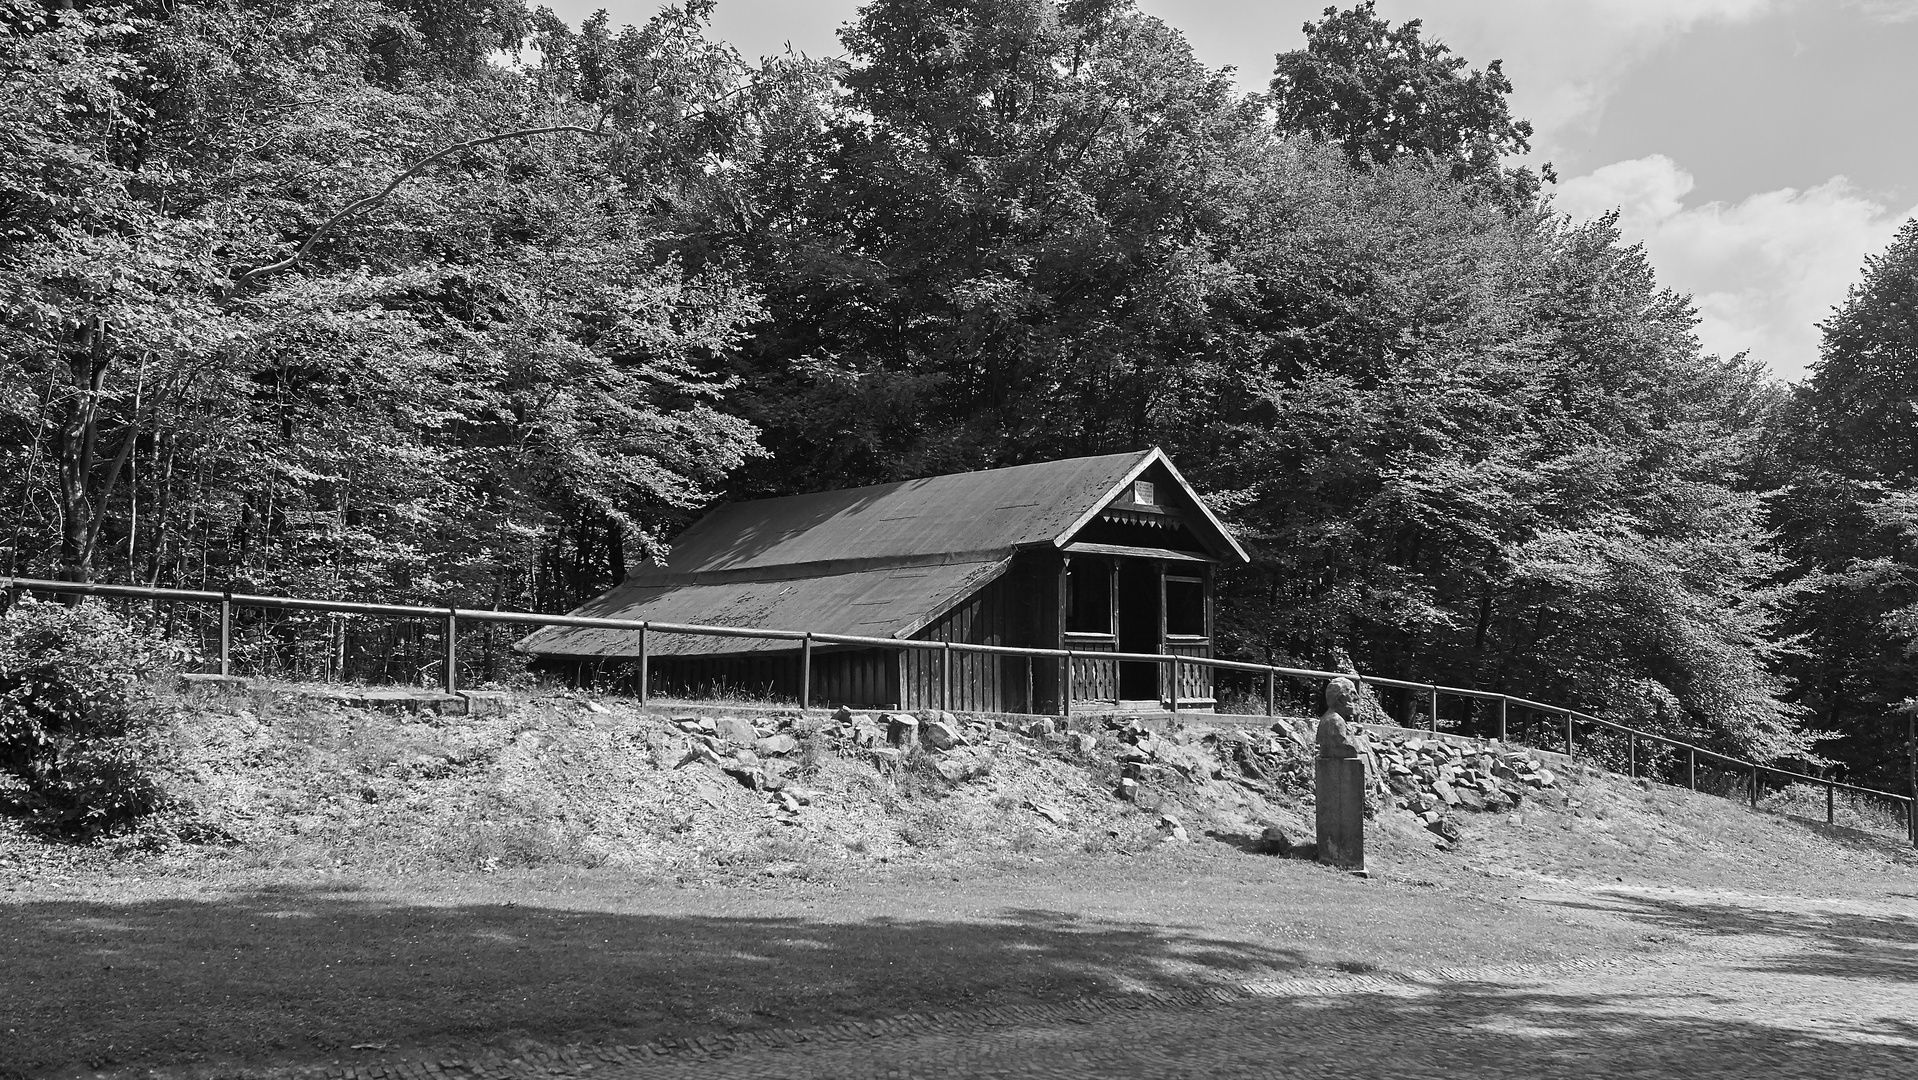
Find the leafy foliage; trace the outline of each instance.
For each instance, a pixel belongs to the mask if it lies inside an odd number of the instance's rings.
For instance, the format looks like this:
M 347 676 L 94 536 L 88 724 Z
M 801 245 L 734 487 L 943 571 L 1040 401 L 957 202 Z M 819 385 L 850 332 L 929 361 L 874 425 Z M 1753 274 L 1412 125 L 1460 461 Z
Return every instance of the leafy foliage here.
M 1900 786 L 1907 722 L 1900 704 L 1918 695 L 1918 422 L 1912 403 L 1918 400 L 1918 221 L 1908 222 L 1885 252 L 1868 260 L 1846 301 L 1823 325 L 1822 356 L 1776 422 L 1781 450 L 1767 466 L 1783 490 L 1773 505 L 1773 518 L 1805 589 L 1792 607 L 1787 627 L 1805 641 L 1805 655 L 1792 666 L 1801 699 L 1827 728 L 1843 733 L 1842 753 L 1866 778 Z
M 1365 0 L 1349 10 L 1327 7 L 1322 22 L 1305 24 L 1306 48 L 1278 54 L 1271 90 L 1280 129 L 1338 145 L 1354 165 L 1371 166 L 1397 161 L 1422 161 L 1445 171 L 1455 180 L 1481 183 L 1509 195 L 1521 206 L 1538 192 L 1538 178 L 1526 169 L 1505 169 L 1501 159 L 1530 150 L 1531 124 L 1511 117 L 1506 97 L 1513 91 L 1499 60 L 1467 73 L 1468 62 L 1440 42 L 1424 40 L 1422 19 L 1409 20 L 1396 27 L 1376 15 L 1376 0 Z M 1554 179 L 1547 165 L 1544 179 Z
M 159 743 L 155 736 L 165 711 L 151 698 L 151 685 L 170 667 L 164 649 L 97 605 L 71 607 L 23 598 L 0 617 L 0 768 L 22 784 L 25 792 L 14 799 L 34 822 L 52 831 L 87 837 L 123 826 L 158 809 L 164 799 L 153 774 Z

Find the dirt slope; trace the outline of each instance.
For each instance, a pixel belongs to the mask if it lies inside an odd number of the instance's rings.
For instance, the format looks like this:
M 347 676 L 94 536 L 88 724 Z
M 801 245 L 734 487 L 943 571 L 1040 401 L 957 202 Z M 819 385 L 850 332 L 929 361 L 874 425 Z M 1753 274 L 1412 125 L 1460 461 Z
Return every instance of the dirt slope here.
M 831 880 L 878 864 L 935 869 L 1066 852 L 1124 857 L 1170 841 L 1173 819 L 1192 843 L 1263 854 L 1262 830 L 1274 824 L 1296 839 L 1311 838 L 1310 751 L 1298 735 L 1216 724 L 1149 735 L 1142 754 L 1115 722 L 1074 720 L 1079 732 L 1044 734 L 955 719 L 971 745 L 892 757 L 880 732 L 827 716 L 700 709 L 717 739 L 661 708 L 554 693 L 514 696 L 496 716 L 445 717 L 353 708 L 262 691 L 202 697 L 174 737 L 179 757 L 168 784 L 191 818 L 232 839 L 226 844 L 179 844 L 161 827 L 95 850 L 54 849 L 0 830 L 0 870 L 96 860 L 164 868 L 485 872 L 550 866 L 603 867 L 656 881 Z M 1519 875 L 1815 892 L 1835 880 L 1914 864 L 1911 853 L 1888 836 L 1749 809 L 1731 800 L 1561 766 L 1561 797 L 1495 813 L 1455 814 L 1461 836 L 1447 846 L 1399 801 L 1383 800 L 1367 841 L 1375 868 L 1398 876 Z M 1140 778 L 1133 801 L 1114 795 L 1127 772 Z M 1889 820 L 1865 821 L 1845 806 L 1840 820 L 1896 831 Z M 1824 813 L 1798 795 L 1788 808 Z

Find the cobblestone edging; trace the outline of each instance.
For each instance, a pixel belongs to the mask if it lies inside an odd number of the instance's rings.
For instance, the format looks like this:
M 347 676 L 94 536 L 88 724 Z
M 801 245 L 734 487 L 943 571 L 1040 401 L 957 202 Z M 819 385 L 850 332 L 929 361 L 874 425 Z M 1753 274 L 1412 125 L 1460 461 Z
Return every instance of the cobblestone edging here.
M 1509 980 L 1681 963 L 1683 955 L 1590 958 L 1546 964 L 1512 964 L 1258 981 L 1173 991 L 1120 993 L 1063 1002 L 970 1010 L 947 1010 L 807 1027 L 662 1039 L 638 1045 L 582 1044 L 434 1060 L 389 1062 L 369 1066 L 295 1067 L 260 1071 L 261 1080 L 523 1080 L 528 1077 L 589 1076 L 599 1071 L 720 1058 L 736 1053 L 802 1046 L 819 1047 L 900 1036 L 962 1035 L 998 1027 L 1081 1023 L 1128 1012 L 1221 1006 L 1261 999 L 1376 993 L 1402 994 L 1437 984 Z

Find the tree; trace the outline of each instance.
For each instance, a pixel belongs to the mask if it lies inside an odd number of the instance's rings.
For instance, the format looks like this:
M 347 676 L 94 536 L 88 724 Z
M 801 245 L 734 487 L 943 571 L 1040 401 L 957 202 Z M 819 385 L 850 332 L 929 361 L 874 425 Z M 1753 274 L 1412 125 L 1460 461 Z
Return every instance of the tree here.
M 1229 192 L 1243 143 L 1271 142 L 1255 105 L 1235 93 L 1228 78 L 1199 64 L 1177 32 L 1119 0 L 877 0 L 843 33 L 849 58 L 843 101 L 822 95 L 808 124 L 785 128 L 763 152 L 758 227 L 741 232 L 740 243 L 768 288 L 769 324 L 754 344 L 741 402 L 766 433 L 776 464 L 745 479 L 742 494 L 765 494 L 803 484 L 855 483 L 1138 445 L 1179 381 L 1168 372 L 1205 353 L 1215 231 L 1234 213 Z
M 569 604 L 623 574 L 626 560 L 647 558 L 757 445 L 752 427 L 719 409 L 730 353 L 760 309 L 737 271 L 688 243 L 731 205 L 723 158 L 742 142 L 733 107 L 747 74 L 732 49 L 705 36 L 706 3 L 667 9 L 642 27 L 582 36 L 510 4 L 278 4 L 206 0 L 133 13 L 105 8 L 43 14 L 39 5 L 3 0 L 8 21 L 0 61 L 10 91 L 0 108 L 0 185 L 0 456 L 7 468 L 11 570 L 86 577 L 102 570 L 152 581 L 227 584 L 465 603 Z M 499 49 L 528 44 L 526 63 L 506 64 Z
M 1805 587 L 1785 628 L 1805 640 L 1805 654 L 1794 666 L 1803 701 L 1836 737 L 1832 750 L 1861 776 L 1885 785 L 1897 783 L 1905 724 L 1899 705 L 1918 694 L 1918 416 L 1912 405 L 1918 398 L 1918 219 L 1907 223 L 1884 253 L 1869 258 L 1846 300 L 1822 325 L 1822 353 L 1775 426 L 1781 450 L 1773 467 L 1784 489 L 1774 502 L 1773 518 Z
M 1541 214 L 1517 217 L 1415 164 L 1350 168 L 1309 154 L 1272 167 L 1235 261 L 1249 281 L 1240 318 L 1260 328 L 1269 347 L 1199 409 L 1227 425 L 1187 457 L 1252 543 L 1256 564 L 1228 581 L 1227 633 L 1245 653 L 1322 667 L 1346 655 L 1368 668 L 1576 703 L 1601 715 L 1767 757 L 1807 753 L 1794 710 L 1781 704 L 1771 635 L 1782 596 L 1765 588 L 1777 565 L 1768 551 L 1760 500 L 1738 489 L 1759 374 L 1751 363 L 1700 357 L 1688 302 L 1658 287 L 1641 250 L 1622 245 L 1611 220 L 1573 227 Z
M 1519 205 L 1531 200 L 1539 181 L 1528 169 L 1508 170 L 1501 164 L 1506 157 L 1530 151 L 1531 123 L 1511 118 L 1506 96 L 1513 90 L 1499 60 L 1467 73 L 1467 61 L 1439 42 L 1423 39 L 1422 20 L 1409 20 L 1395 28 L 1376 14 L 1375 0 L 1365 0 L 1347 11 L 1327 6 L 1322 22 L 1305 24 L 1306 48 L 1279 54 L 1270 88 L 1279 130 L 1337 144 L 1355 166 L 1377 166 L 1400 160 L 1423 161 L 1457 180 L 1492 188 Z M 1548 164 L 1543 178 L 1554 179 Z

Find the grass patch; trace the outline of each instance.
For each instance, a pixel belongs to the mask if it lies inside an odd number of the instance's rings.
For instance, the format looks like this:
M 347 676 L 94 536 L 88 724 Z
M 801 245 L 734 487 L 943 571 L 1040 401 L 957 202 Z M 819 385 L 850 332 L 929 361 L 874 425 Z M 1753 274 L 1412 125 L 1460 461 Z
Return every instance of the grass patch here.
M 921 849 L 935 849 L 944 847 L 956 841 L 970 830 L 958 808 L 943 803 L 939 803 L 912 811 L 900 825 L 900 836 L 910 846 Z
M 1887 800 L 1840 790 L 1833 793 L 1831 804 L 1833 825 L 1888 837 L 1901 838 L 1906 836 L 1908 827 L 1904 806 Z M 1819 785 L 1794 783 L 1760 797 L 1759 808 L 1815 821 L 1824 822 L 1827 808 L 1826 789 Z
M 1100 993 L 1199 986 L 1310 971 L 1359 955 L 1406 967 L 1536 960 L 1606 945 L 1607 934 L 1476 893 L 1394 889 L 1315 872 L 1302 864 L 1218 856 L 1114 861 L 1065 856 L 1010 877 L 974 872 L 957 881 L 943 870 L 820 884 L 786 868 L 814 865 L 825 845 L 769 835 L 736 854 L 738 875 L 778 874 L 777 888 L 673 887 L 611 869 L 548 868 L 481 875 L 239 874 L 194 883 L 106 880 L 82 890 L 0 896 L 0 959 L 11 985 L 34 988 L 10 1002 L 8 1064 L 34 1075 L 75 1066 L 132 1071 L 181 1066 L 223 1074 L 280 1065 L 443 1057 L 531 1037 L 550 1044 L 647 1039 L 750 1028 L 796 1026 L 996 1003 L 1063 1001 Z

